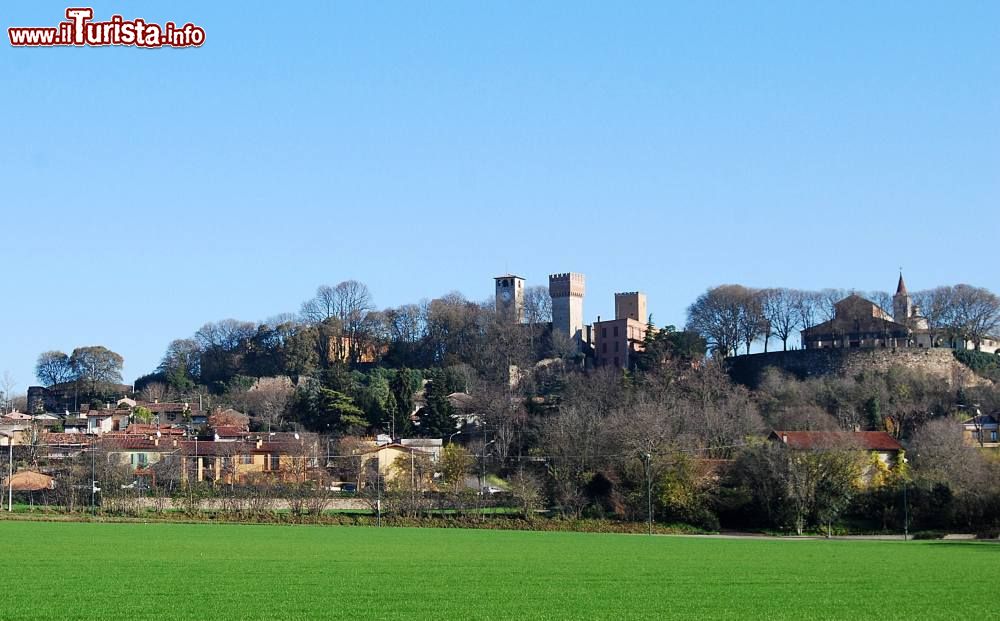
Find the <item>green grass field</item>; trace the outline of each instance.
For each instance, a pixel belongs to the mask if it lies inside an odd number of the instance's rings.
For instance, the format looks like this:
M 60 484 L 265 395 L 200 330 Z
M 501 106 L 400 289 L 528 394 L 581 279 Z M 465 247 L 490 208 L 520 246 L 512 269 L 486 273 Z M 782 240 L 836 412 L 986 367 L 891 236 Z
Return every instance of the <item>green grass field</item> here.
M 1000 566 L 1000 545 L 985 543 L 745 540 L 568 533 L 298 526 L 56 523 L 0 521 L 6 561 L 0 618 L 243 619 L 355 618 L 514 619 L 819 618 L 921 619 L 996 618 L 992 583 Z

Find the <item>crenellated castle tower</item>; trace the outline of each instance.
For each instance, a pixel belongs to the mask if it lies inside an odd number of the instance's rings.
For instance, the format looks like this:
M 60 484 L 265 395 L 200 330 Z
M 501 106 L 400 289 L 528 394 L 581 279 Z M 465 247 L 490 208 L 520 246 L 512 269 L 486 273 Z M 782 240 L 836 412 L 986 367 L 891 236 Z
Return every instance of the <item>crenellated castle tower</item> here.
M 549 275 L 549 291 L 552 303 L 553 330 L 561 331 L 568 336 L 581 348 L 584 340 L 584 317 L 583 304 L 585 292 L 585 279 L 583 274 L 577 273 L 561 273 Z

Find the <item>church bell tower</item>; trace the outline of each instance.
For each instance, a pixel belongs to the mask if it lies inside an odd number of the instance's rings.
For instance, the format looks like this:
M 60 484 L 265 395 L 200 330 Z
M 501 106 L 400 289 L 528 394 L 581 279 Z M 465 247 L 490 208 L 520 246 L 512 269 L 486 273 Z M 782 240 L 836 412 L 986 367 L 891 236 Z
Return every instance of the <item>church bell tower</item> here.
M 909 295 L 901 272 L 900 273 L 896 292 L 893 298 L 893 318 L 896 323 L 908 325 L 910 320 L 913 316 L 913 306 L 912 297 Z
M 524 320 L 524 278 L 511 274 L 495 277 L 495 302 L 497 315 L 506 321 L 521 324 Z

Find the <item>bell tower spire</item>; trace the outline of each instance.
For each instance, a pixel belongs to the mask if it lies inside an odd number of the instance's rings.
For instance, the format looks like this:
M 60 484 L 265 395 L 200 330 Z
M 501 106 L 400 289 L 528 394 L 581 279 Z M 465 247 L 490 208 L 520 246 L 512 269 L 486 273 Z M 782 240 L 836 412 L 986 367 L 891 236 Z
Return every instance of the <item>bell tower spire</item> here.
M 897 323 L 908 325 L 909 321 L 913 316 L 913 304 L 912 299 L 907 290 L 902 273 L 902 268 L 900 268 L 899 277 L 896 293 L 893 297 L 893 320 Z

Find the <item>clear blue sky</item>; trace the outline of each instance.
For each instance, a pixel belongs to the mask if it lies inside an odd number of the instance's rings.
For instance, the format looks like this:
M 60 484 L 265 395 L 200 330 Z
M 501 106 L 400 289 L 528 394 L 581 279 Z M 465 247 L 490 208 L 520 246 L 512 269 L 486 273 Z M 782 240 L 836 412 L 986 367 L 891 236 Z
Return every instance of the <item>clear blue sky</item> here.
M 3 235 L 0 371 L 9 370 L 22 390 L 33 381 L 33 363 L 40 351 L 103 343 L 126 357 L 126 382 L 153 369 L 170 339 L 189 336 L 205 322 L 230 317 L 257 321 L 298 307 L 319 285 L 353 278 L 368 283 L 379 306 L 396 305 L 459 290 L 474 300 L 492 295 L 492 277 L 509 269 L 540 285 L 550 272 L 577 271 L 587 274 L 587 318 L 611 314 L 614 290 L 644 290 L 657 323 L 683 323 L 685 307 L 707 287 L 732 281 L 754 286 L 891 288 L 902 264 L 911 290 L 962 281 L 999 290 L 996 241 L 1000 227 L 1000 3 L 814 3 L 490 3 L 244 2 L 234 11 L 217 2 L 93 2 L 98 20 L 115 13 L 155 21 L 195 22 L 205 28 L 208 42 L 199 49 L 75 48 L 29 49 L 0 44 L 0 229 Z M 1 26 L 56 25 L 68 4 L 26 1 L 3 4 Z

